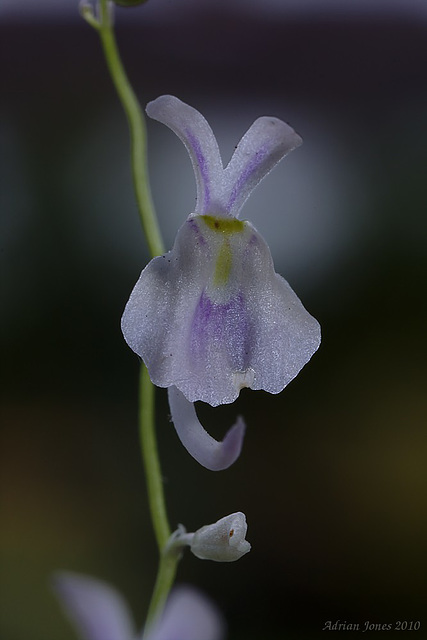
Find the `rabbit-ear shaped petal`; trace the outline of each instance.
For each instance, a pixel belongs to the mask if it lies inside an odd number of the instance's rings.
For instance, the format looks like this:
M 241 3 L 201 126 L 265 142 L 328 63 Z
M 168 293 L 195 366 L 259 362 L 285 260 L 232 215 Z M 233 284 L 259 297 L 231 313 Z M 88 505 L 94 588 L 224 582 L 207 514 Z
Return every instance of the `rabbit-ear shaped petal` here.
M 148 116 L 168 126 L 183 142 L 191 158 L 196 180 L 197 198 L 195 213 L 221 215 L 221 211 L 218 209 L 219 195 L 218 191 L 221 187 L 223 178 L 223 167 L 217 142 L 210 126 L 204 117 L 195 109 L 173 96 L 164 95 L 149 103 L 146 108 Z
M 224 184 L 223 203 L 226 210 L 230 215 L 236 217 L 245 202 L 253 190 L 260 182 L 276 165 L 283 157 L 301 144 L 302 140 L 288 124 L 274 117 L 260 117 L 252 125 L 240 141 L 228 165 L 224 171 Z

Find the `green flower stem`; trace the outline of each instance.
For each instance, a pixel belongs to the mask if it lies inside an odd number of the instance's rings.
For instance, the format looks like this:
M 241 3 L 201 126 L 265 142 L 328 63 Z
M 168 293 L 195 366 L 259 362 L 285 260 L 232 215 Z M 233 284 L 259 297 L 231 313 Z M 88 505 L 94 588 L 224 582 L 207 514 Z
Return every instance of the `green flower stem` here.
M 154 426 L 155 398 L 155 389 L 151 381 L 146 367 L 143 363 L 141 367 L 139 399 L 140 397 L 139 414 L 140 436 L 142 453 L 147 481 L 147 485 L 152 521 L 159 549 L 160 559 L 156 581 L 147 616 L 145 629 L 148 630 L 163 608 L 168 594 L 174 581 L 180 554 L 175 551 L 167 549 L 167 543 L 171 534 L 166 512 L 161 473 Z
M 140 377 L 139 402 L 139 422 L 141 447 L 147 482 L 147 487 L 152 520 L 158 546 L 161 555 L 171 534 L 166 512 L 161 472 L 154 426 L 155 404 L 155 389 L 151 381 L 146 367 L 142 363 Z
M 161 556 L 156 581 L 147 615 L 146 622 L 144 629 L 143 640 L 149 635 L 152 625 L 163 610 L 167 597 L 175 578 L 178 563 L 180 559 L 180 555 L 175 551 L 166 551 Z
M 139 213 L 152 258 L 165 252 L 153 204 L 148 179 L 145 120 L 137 99 L 128 79 L 120 58 L 112 24 L 112 14 L 108 5 L 108 0 L 100 0 L 99 26 L 98 30 L 108 68 L 117 92 L 127 117 L 130 132 L 131 150 L 131 160 L 133 181 Z
M 145 121 L 141 108 L 131 87 L 119 55 L 112 24 L 112 15 L 108 0 L 98 0 L 98 14 L 95 16 L 90 5 L 84 2 L 81 6 L 81 15 L 99 34 L 108 68 L 127 118 L 130 132 L 132 174 L 138 210 L 152 258 L 165 252 L 151 196 L 148 177 Z M 160 555 L 160 559 L 156 581 L 147 617 L 146 631 L 162 610 L 174 580 L 180 555 L 177 551 L 167 550 L 167 543 L 171 534 L 166 510 L 160 464 L 158 455 L 155 428 L 155 390 L 146 368 L 142 363 L 140 376 L 139 395 L 139 427 L 142 457 L 145 471 L 151 517 Z

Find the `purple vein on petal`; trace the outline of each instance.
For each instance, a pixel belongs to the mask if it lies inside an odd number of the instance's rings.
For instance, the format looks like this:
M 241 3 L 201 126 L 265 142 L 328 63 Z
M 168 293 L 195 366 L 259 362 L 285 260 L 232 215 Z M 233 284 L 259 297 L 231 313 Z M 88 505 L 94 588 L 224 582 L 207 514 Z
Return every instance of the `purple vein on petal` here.
M 193 149 L 197 163 L 197 168 L 200 175 L 200 181 L 197 179 L 197 208 L 199 213 L 205 213 L 209 211 L 210 201 L 210 184 L 209 173 L 206 159 L 202 151 L 201 145 L 193 133 L 188 129 L 186 129 L 185 134 Z M 203 204 L 200 202 L 203 198 Z
M 168 387 L 168 395 L 172 419 L 179 438 L 184 446 L 196 461 L 209 470 L 216 471 L 225 469 L 232 465 L 240 455 L 245 429 L 245 424 L 242 418 L 238 417 L 237 421 L 227 432 L 222 442 L 219 442 L 210 436 L 203 427 L 197 417 L 194 404 L 188 401 L 185 397 L 175 386 Z
M 230 211 L 240 194 L 265 158 L 268 152 L 267 148 L 262 148 L 255 153 L 255 155 L 241 173 L 232 190 L 227 205 L 227 211 Z
M 191 352 L 196 361 L 203 362 L 209 358 L 208 350 L 213 347 L 217 352 L 225 345 L 227 356 L 227 365 L 235 371 L 243 371 L 249 367 L 250 363 L 248 359 L 254 340 L 253 327 L 248 314 L 246 300 L 241 292 L 236 296 L 223 303 L 213 303 L 203 289 L 194 313 L 191 328 Z
M 199 226 L 198 225 L 193 218 L 189 217 L 186 224 L 189 226 L 194 233 L 197 243 L 201 244 L 206 246 L 207 242 L 200 230 Z
M 197 200 L 196 213 L 207 213 L 207 207 L 211 206 L 213 200 L 219 200 L 219 194 L 214 192 L 221 183 L 223 166 L 217 142 L 212 130 L 205 118 L 197 110 L 173 96 L 164 95 L 147 104 L 146 111 L 150 117 L 166 125 L 181 139 L 189 154 L 195 174 L 197 189 Z
M 264 116 L 256 120 L 248 130 L 239 143 L 228 165 L 224 171 L 225 185 L 225 202 L 229 205 L 228 214 L 236 216 L 251 192 L 285 155 L 301 144 L 302 140 L 286 123 L 274 117 Z

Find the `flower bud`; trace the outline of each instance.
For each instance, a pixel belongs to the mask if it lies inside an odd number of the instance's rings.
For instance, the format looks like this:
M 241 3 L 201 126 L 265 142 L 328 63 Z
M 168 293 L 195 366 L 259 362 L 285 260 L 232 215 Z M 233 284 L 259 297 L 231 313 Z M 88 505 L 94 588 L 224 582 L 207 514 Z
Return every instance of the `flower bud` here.
M 237 560 L 251 550 L 251 544 L 245 539 L 247 529 L 246 516 L 241 512 L 236 512 L 220 519 L 216 523 L 202 527 L 194 533 L 190 546 L 192 553 L 201 559 L 207 559 L 220 562 L 229 562 Z

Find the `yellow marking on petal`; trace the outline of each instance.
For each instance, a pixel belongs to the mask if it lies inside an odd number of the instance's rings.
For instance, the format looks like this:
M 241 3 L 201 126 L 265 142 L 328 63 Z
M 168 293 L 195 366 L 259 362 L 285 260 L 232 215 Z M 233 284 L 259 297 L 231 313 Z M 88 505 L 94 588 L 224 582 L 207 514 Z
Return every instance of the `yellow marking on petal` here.
M 213 281 L 214 286 L 223 286 L 227 283 L 230 273 L 232 265 L 232 255 L 231 248 L 228 242 L 226 240 L 222 245 L 218 253 L 215 269 Z
M 210 229 L 219 232 L 229 235 L 234 233 L 243 231 L 245 224 L 245 222 L 237 219 L 233 217 L 227 218 L 218 217 L 207 215 L 202 215 L 200 217 Z

